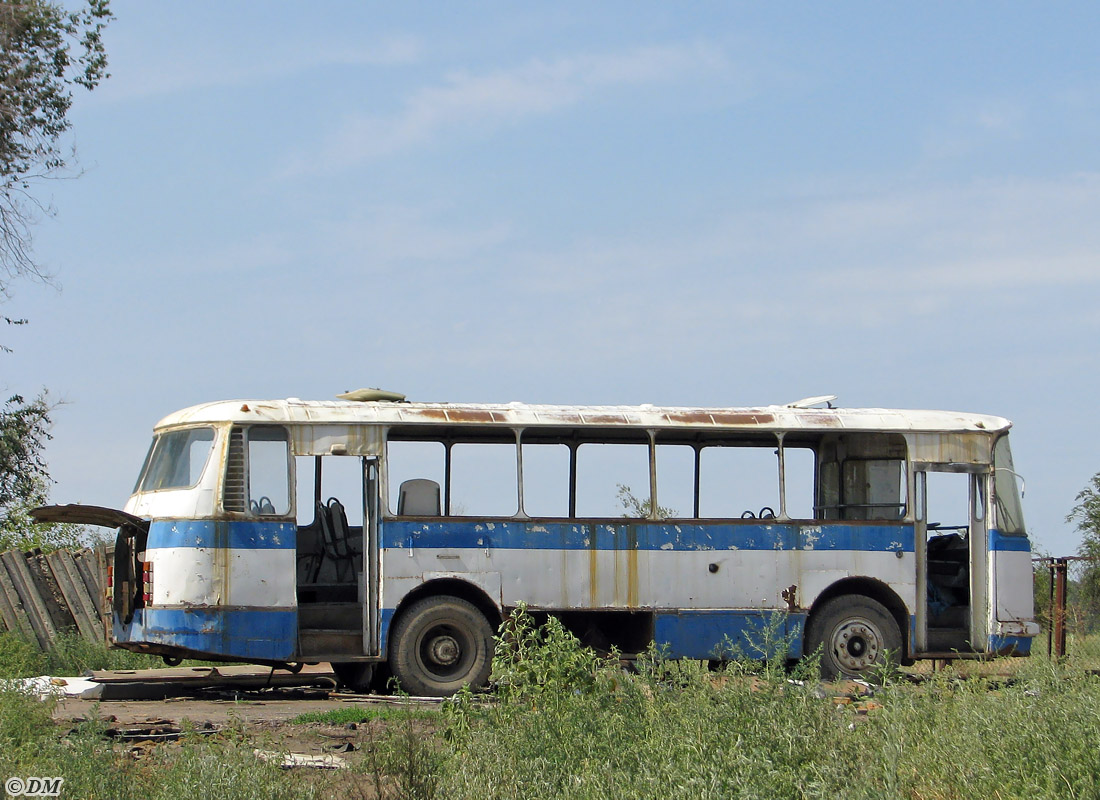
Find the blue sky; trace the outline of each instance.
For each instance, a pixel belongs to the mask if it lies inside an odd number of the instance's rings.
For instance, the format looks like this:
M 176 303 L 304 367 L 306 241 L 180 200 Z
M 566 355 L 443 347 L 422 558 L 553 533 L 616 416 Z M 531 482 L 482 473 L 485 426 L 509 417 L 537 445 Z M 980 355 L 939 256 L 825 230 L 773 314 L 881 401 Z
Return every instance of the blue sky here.
M 1100 64 L 1094 48 L 1100 8 L 1094 4 L 657 3 L 145 3 L 117 0 L 106 40 L 113 77 L 93 94 L 78 98 L 71 117 L 83 176 L 39 187 L 58 212 L 35 228 L 38 257 L 56 273 L 62 291 L 22 283 L 2 311 L 32 323 L 6 332 L 1 389 L 29 394 L 44 386 L 61 401 L 49 450 L 55 500 L 120 505 L 129 494 L 154 422 L 172 410 L 207 400 L 240 397 L 326 398 L 358 386 L 383 386 L 422 400 L 759 406 L 830 392 L 844 405 L 955 409 L 1012 418 L 1017 469 L 1027 477 L 1026 512 L 1038 548 L 1067 555 L 1079 541 L 1063 518 L 1100 462 L 1095 425 L 1100 314 Z

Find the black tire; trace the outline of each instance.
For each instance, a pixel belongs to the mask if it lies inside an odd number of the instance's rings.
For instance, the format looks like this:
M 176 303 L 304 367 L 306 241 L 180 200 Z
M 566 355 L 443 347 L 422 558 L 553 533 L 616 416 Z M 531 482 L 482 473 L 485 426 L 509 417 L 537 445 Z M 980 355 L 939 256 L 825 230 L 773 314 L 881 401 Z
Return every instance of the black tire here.
M 357 693 L 369 693 L 375 670 L 375 664 L 362 662 L 331 663 L 333 671 L 341 684 Z
M 841 677 L 864 677 L 869 673 L 882 668 L 889 661 L 897 664 L 902 654 L 902 635 L 895 619 L 881 603 L 862 595 L 844 595 L 828 601 L 810 617 L 806 633 L 806 652 L 811 653 L 821 647 L 821 673 L 826 680 Z
M 492 627 L 483 614 L 470 602 L 454 597 L 440 596 L 419 600 L 403 612 L 390 633 L 389 663 L 402 691 L 414 696 L 450 696 L 466 685 L 479 689 L 486 685 L 489 678 L 494 647 Z

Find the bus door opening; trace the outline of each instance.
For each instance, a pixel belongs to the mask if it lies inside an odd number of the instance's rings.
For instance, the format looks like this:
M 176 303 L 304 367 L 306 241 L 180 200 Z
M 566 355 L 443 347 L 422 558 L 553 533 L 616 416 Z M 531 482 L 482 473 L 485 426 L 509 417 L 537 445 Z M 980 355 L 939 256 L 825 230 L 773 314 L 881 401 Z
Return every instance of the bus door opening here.
M 371 650 L 376 622 L 368 611 L 377 605 L 370 602 L 375 593 L 371 576 L 375 574 L 374 520 L 377 503 L 377 462 L 357 456 L 322 455 L 296 457 L 297 515 L 298 526 L 296 572 L 300 649 L 302 658 L 375 655 Z
M 918 619 L 918 642 L 924 638 L 923 651 L 932 653 L 977 652 L 984 650 L 986 642 L 986 577 L 985 476 L 964 470 L 970 468 L 960 465 L 938 465 L 916 471 L 917 533 L 924 543 L 923 576 L 919 576 L 924 595 L 923 612 Z

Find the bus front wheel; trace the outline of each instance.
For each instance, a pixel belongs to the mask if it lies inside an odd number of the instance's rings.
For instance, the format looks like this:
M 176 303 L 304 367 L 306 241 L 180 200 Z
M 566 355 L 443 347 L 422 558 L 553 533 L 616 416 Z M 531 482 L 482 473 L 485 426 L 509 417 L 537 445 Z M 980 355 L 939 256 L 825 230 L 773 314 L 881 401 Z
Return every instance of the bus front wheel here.
M 419 600 L 403 612 L 392 630 L 389 664 L 402 690 L 414 696 L 449 696 L 467 684 L 475 688 L 486 686 L 490 674 L 493 651 L 493 630 L 487 619 L 473 604 L 456 597 L 438 596 Z
M 901 632 L 892 615 L 882 604 L 868 597 L 860 595 L 845 595 L 828 600 L 810 619 L 806 630 L 807 654 L 821 647 L 821 674 L 828 679 L 843 677 L 859 677 L 885 665 L 889 657 L 898 658 L 902 645 Z

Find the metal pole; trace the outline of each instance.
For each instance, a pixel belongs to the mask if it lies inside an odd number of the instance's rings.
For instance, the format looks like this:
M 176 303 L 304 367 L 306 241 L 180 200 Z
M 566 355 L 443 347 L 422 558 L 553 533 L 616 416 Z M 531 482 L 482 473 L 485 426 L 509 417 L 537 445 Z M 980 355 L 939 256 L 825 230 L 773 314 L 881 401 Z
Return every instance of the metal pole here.
M 1055 568 L 1053 559 L 1048 559 L 1047 562 L 1049 578 L 1048 595 L 1048 606 L 1049 624 L 1046 625 L 1047 631 L 1047 649 L 1048 657 L 1052 657 L 1053 653 L 1053 632 L 1055 585 Z
M 1052 566 L 1055 573 L 1054 587 L 1055 599 L 1052 624 L 1054 643 L 1054 657 L 1063 658 L 1066 654 L 1066 612 L 1068 560 L 1064 558 L 1053 559 Z

